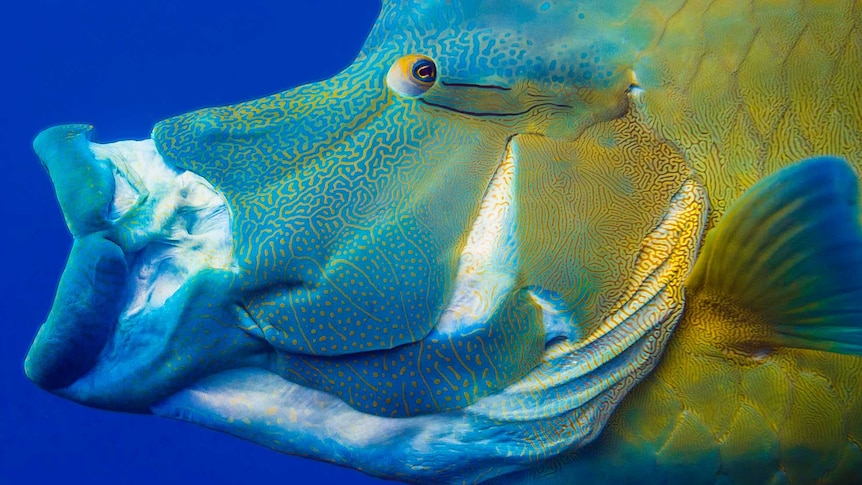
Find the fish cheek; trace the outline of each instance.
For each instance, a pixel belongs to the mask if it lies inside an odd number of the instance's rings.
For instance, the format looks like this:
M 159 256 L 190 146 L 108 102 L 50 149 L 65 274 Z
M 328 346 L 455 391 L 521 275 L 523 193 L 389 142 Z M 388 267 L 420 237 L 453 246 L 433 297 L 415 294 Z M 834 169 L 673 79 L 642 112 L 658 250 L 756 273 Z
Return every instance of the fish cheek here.
M 259 267 L 257 273 L 245 278 L 243 293 L 246 307 L 270 344 L 282 351 L 313 355 L 338 355 L 356 352 L 386 349 L 421 339 L 432 327 L 444 298 L 447 266 L 436 262 L 439 249 L 429 230 L 418 226 L 412 218 L 393 216 L 388 220 L 344 227 L 336 240 L 331 241 L 325 255 L 307 255 L 286 258 L 279 268 Z M 275 278 L 268 284 L 264 278 L 277 272 L 286 275 L 297 275 L 302 281 L 291 286 L 280 283 L 284 278 Z M 304 249 L 302 238 L 296 238 L 292 247 L 298 251 Z
M 682 156 L 647 127 L 636 110 L 631 110 L 622 117 L 591 125 L 574 141 L 561 141 L 533 135 L 516 137 L 516 152 L 524 165 L 519 180 L 519 202 L 521 213 L 518 223 L 524 273 L 528 284 L 539 285 L 560 295 L 584 327 L 579 331 L 588 333 L 621 295 L 641 250 L 642 241 L 658 224 L 673 197 L 691 173 Z
M 463 231 L 469 211 L 459 210 L 462 227 L 448 228 L 443 236 L 422 217 L 426 200 L 420 193 L 424 174 L 450 161 L 442 156 L 443 148 L 420 150 L 424 127 L 421 123 L 392 128 L 384 116 L 370 121 L 368 127 L 326 147 L 312 147 L 295 162 L 291 173 L 270 178 L 266 186 L 234 193 L 231 202 L 240 276 L 235 287 L 246 309 L 259 328 L 259 335 L 279 351 L 311 355 L 336 355 L 364 351 L 386 349 L 421 339 L 430 331 L 440 311 L 455 264 L 452 249 Z M 479 200 L 483 185 L 476 184 L 474 200 Z
M 463 121 L 433 116 L 408 102 L 391 107 L 358 131 L 329 146 L 303 156 L 309 159 L 319 156 L 313 165 L 300 163 L 291 176 L 274 181 L 265 196 L 250 191 L 237 199 L 235 235 L 238 241 L 238 260 L 243 274 L 239 290 L 247 309 L 269 344 L 282 351 L 310 355 L 337 355 L 388 349 L 422 339 L 434 327 L 451 290 L 459 249 L 498 162 L 506 137 L 499 129 L 483 136 L 477 123 L 464 130 Z M 458 140 L 470 136 L 480 140 L 476 143 L 444 143 L 440 140 Z

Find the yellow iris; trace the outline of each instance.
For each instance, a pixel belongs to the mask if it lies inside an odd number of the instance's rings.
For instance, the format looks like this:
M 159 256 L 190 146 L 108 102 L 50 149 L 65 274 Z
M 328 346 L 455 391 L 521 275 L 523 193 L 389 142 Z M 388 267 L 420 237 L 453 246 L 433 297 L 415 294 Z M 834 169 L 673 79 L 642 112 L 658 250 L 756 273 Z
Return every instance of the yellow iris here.
M 433 86 L 436 81 L 437 73 L 435 64 L 433 60 L 426 56 L 415 54 L 411 54 L 399 58 L 392 66 L 387 75 L 387 85 L 398 94 L 407 97 L 416 97 L 421 95 Z

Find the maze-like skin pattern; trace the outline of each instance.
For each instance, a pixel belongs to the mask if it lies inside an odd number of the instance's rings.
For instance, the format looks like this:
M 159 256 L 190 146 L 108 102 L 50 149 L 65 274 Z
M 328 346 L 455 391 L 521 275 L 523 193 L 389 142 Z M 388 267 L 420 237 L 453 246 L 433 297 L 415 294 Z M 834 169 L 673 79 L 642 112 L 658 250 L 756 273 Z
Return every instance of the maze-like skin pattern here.
M 752 355 L 738 352 L 738 343 L 752 340 L 769 322 L 720 296 L 701 293 L 686 294 L 686 311 L 655 372 L 629 395 L 594 445 L 524 476 L 531 483 L 570 483 L 574 476 L 584 483 L 711 483 L 744 484 L 781 483 L 858 483 L 862 478 L 862 362 L 859 357 L 806 349 L 776 348 Z M 661 33 L 634 66 L 642 91 L 638 97 L 638 109 L 659 137 L 678 147 L 709 190 L 712 226 L 719 222 L 727 207 L 759 179 L 805 157 L 830 153 L 845 157 L 858 172 L 862 166 L 862 3 L 850 1 L 715 1 L 641 2 L 639 16 L 661 26 Z
M 388 8 L 354 65 L 331 79 L 243 104 L 203 110 L 163 121 L 153 131 L 160 152 L 177 165 L 202 175 L 224 194 L 230 206 L 240 274 L 234 285 L 244 308 L 236 323 L 250 317 L 258 328 L 248 328 L 280 352 L 279 374 L 295 382 L 336 393 L 358 409 L 386 416 L 405 416 L 462 407 L 515 381 L 533 367 L 544 344 L 525 301 L 493 316 L 484 331 L 507 341 L 463 336 L 445 343 L 433 337 L 433 329 L 450 297 L 458 256 L 485 190 L 509 140 L 518 136 L 518 237 L 521 247 L 518 274 L 520 288 L 536 287 L 560 296 L 562 311 L 574 315 L 576 328 L 567 333 L 589 335 L 623 290 L 645 234 L 659 221 L 670 199 L 690 173 L 683 158 L 668 145 L 643 137 L 641 128 L 602 124 L 627 113 L 630 72 L 612 67 L 609 35 L 551 50 L 515 24 L 460 30 L 466 20 L 452 17 L 448 7 L 430 2 L 426 7 Z M 437 62 L 440 82 L 420 100 L 400 98 L 384 85 L 389 65 L 410 51 L 427 55 Z M 553 140 L 572 140 L 585 130 L 596 132 L 568 147 Z M 378 30 L 389 21 L 399 23 L 399 29 Z M 594 24 L 574 13 L 574 20 L 586 27 Z M 522 71 L 516 83 L 505 80 Z
M 859 1 L 689 0 L 640 1 L 406 0 L 387 2 L 356 62 L 330 79 L 237 105 L 200 110 L 163 121 L 153 130 L 153 141 L 166 166 L 195 172 L 230 213 L 228 255 L 200 266 L 154 300 L 145 284 L 138 285 L 142 309 L 119 308 L 106 292 L 121 285 L 127 262 L 160 269 L 158 248 L 177 243 L 169 230 L 177 212 L 153 217 L 143 205 L 141 218 L 111 219 L 105 211 L 117 178 L 129 177 L 116 158 L 96 159 L 88 148 L 87 127 L 61 127 L 45 131 L 35 143 L 51 174 L 77 244 L 49 320 L 43 327 L 25 366 L 30 378 L 57 393 L 93 406 L 181 417 L 274 446 L 405 479 L 479 480 L 526 467 L 573 449 L 575 453 L 506 480 L 721 483 L 842 483 L 860 477 L 860 357 L 785 347 L 770 339 L 766 314 L 710 287 L 683 286 L 705 226 L 719 232 L 728 207 L 760 179 L 810 155 L 842 155 L 859 173 L 862 141 L 862 5 Z M 435 61 L 438 82 L 420 97 L 403 98 L 387 86 L 389 67 L 411 53 Z M 482 298 L 504 288 L 492 311 L 447 329 L 443 324 L 465 293 L 458 287 L 463 266 L 483 275 L 470 280 Z M 489 260 L 471 268 L 475 227 L 498 228 L 506 244 L 489 236 Z M 302 427 L 295 414 L 312 410 L 375 426 L 338 428 L 316 413 L 323 427 Z M 121 235 L 140 228 L 143 249 Z M 750 340 L 763 344 L 755 351 L 739 345 Z M 76 193 L 87 182 L 94 191 Z
M 567 457 L 555 460 L 523 477 L 529 483 L 569 483 L 574 476 L 588 483 L 664 483 L 801 484 L 816 483 L 840 485 L 859 482 L 862 464 L 862 391 L 858 388 L 862 365 L 859 357 L 812 350 L 781 348 L 755 355 L 740 353 L 736 345 L 750 339 L 760 317 L 741 310 L 728 309 L 727 302 L 708 295 L 688 294 L 685 313 L 669 343 L 655 372 L 629 394 L 595 443 Z
M 636 14 L 660 26 L 658 36 L 633 67 L 644 90 L 642 100 L 644 113 L 659 135 L 681 149 L 695 172 L 701 175 L 710 195 L 712 224 L 719 220 L 727 206 L 758 180 L 784 166 L 814 155 L 844 156 L 858 171 L 862 168 L 862 75 L 862 3 L 849 0 L 827 1 L 806 0 L 772 1 L 729 0 L 691 1 L 642 2 Z
M 672 198 L 662 220 L 642 239 L 641 250 L 621 298 L 593 333 L 578 341 L 559 340 L 548 345 L 541 364 L 516 383 L 465 408 L 404 418 L 385 418 L 355 410 L 334 395 L 298 386 L 260 368 L 247 368 L 218 374 L 199 382 L 156 406 L 155 412 L 226 431 L 284 452 L 314 456 L 388 477 L 421 483 L 475 483 L 510 471 L 532 466 L 547 458 L 589 442 L 598 436 L 613 411 L 634 385 L 653 369 L 681 314 L 683 282 L 693 264 L 707 214 L 706 192 L 698 183 L 688 179 Z M 499 172 L 508 172 L 506 162 Z M 448 330 L 444 321 L 439 331 Z M 507 199 L 499 196 L 495 204 Z
M 656 87 L 644 89 L 643 106 L 656 130 L 682 148 L 695 171 L 701 174 L 709 192 L 714 221 L 719 220 L 728 204 L 764 175 L 797 160 L 820 153 L 844 156 L 859 171 L 862 161 L 862 3 L 846 1 L 716 2 L 685 2 L 667 22 L 665 34 L 655 47 Z M 646 464 L 661 470 L 654 479 L 699 476 L 707 483 L 850 483 L 862 480 L 862 362 L 859 357 L 802 349 L 780 348 L 762 355 L 744 356 L 732 351 L 734 344 L 747 341 L 766 323 L 758 316 L 702 293 L 687 295 L 687 311 L 655 375 L 633 396 L 613 423 L 607 444 L 627 449 L 636 438 L 648 450 Z M 695 451 L 702 458 L 687 465 L 701 467 L 698 474 L 679 462 Z M 675 55 L 673 46 L 684 46 L 691 55 Z
M 639 185 L 622 187 L 611 179 L 621 173 L 600 160 L 594 166 L 607 168 L 608 186 L 638 194 L 640 206 L 668 199 L 642 190 L 660 179 L 673 191 L 682 172 L 668 178 L 662 175 L 677 152 L 706 185 L 712 202 L 711 223 L 718 221 L 726 206 L 759 178 L 803 157 L 826 152 L 845 156 L 858 166 L 862 116 L 859 112 L 860 8 L 846 1 L 823 4 L 711 1 L 614 3 L 598 12 L 586 4 L 570 12 L 572 31 L 581 17 L 608 16 L 600 34 L 582 35 L 589 43 L 561 32 L 537 34 L 502 21 L 493 35 L 481 28 L 453 30 L 474 6 L 469 4 L 452 19 L 432 2 L 407 11 L 389 5 L 354 66 L 332 79 L 234 107 L 206 110 L 163 122 L 154 131 L 162 150 L 182 165 L 203 174 L 226 193 L 234 209 L 249 312 L 273 346 L 296 354 L 335 355 L 396 347 L 426 336 L 442 305 L 455 264 L 452 248 L 477 208 L 463 202 L 479 199 L 483 184 L 470 182 L 488 179 L 506 138 L 518 133 L 544 133 L 563 138 L 580 136 L 587 125 L 625 112 L 622 90 L 630 80 L 638 86 L 635 101 L 641 122 L 672 149 L 654 159 L 656 168 L 639 161 L 625 180 Z M 607 196 L 575 190 L 571 176 L 559 171 L 561 156 L 538 146 L 521 158 L 541 168 L 526 172 L 522 203 L 541 190 L 544 203 L 523 215 L 524 273 L 528 281 L 556 291 L 588 333 L 618 295 L 643 230 L 624 220 L 638 211 L 609 204 Z M 401 54 L 419 52 L 436 60 L 442 79 L 507 88 L 434 87 L 421 103 L 387 94 L 381 73 Z M 349 400 L 363 410 L 391 415 L 394 398 L 376 392 L 388 371 L 381 369 Z M 571 40 L 569 50 L 552 53 L 572 61 L 543 62 L 534 38 L 554 36 Z M 365 361 L 344 359 L 316 387 L 335 391 L 340 376 L 361 373 L 354 367 Z M 312 357 L 292 372 L 297 381 L 314 385 Z M 624 29 L 629 43 L 612 51 L 605 46 Z M 434 395 L 427 379 L 407 384 Z M 580 140 L 602 143 L 608 137 L 591 132 Z M 642 137 L 629 134 L 624 140 L 642 150 Z M 369 241 L 386 241 L 388 245 L 363 253 Z M 465 403 L 496 388 L 492 386 L 465 398 Z M 577 186 L 588 191 L 602 186 L 586 182 Z M 397 281 L 398 297 L 386 288 Z M 394 415 L 410 414 L 403 405 Z M 603 237 L 601 221 L 610 222 Z M 421 197 L 434 192 L 436 201 Z M 584 196 L 583 206 L 571 199 Z

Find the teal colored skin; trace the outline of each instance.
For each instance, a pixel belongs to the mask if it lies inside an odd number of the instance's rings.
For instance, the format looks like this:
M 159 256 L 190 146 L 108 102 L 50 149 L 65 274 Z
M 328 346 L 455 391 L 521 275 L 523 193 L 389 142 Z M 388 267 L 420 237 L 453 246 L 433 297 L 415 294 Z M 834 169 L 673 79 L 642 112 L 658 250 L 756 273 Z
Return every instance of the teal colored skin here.
M 701 251 L 701 237 L 718 227 L 737 227 L 721 219 L 754 182 L 800 188 L 784 167 L 809 156 L 837 155 L 859 170 L 857 127 L 862 118 L 853 105 L 852 49 L 823 48 L 835 80 L 833 118 L 771 119 L 772 113 L 806 113 L 807 87 L 823 84 L 805 71 L 806 82 L 749 87 L 745 60 L 760 55 L 754 33 L 791 59 L 810 54 L 787 46 L 828 45 L 816 22 L 786 37 L 755 26 L 788 18 L 845 19 L 859 29 L 859 8 L 847 4 L 848 13 L 760 5 L 746 10 L 732 2 L 632 1 L 387 1 L 358 57 L 347 69 L 329 79 L 237 105 L 204 109 L 162 121 L 153 128 L 151 145 L 91 145 L 88 125 L 64 125 L 43 131 L 33 145 L 47 168 L 75 242 L 51 312 L 35 339 L 24 367 L 29 377 L 44 389 L 89 406 L 184 419 L 290 453 L 352 466 L 378 476 L 420 482 L 556 482 L 614 483 L 620 480 L 721 483 L 732 475 L 697 466 L 711 459 L 714 448 L 679 453 L 657 466 L 661 440 L 624 441 L 626 430 L 653 429 L 655 379 L 651 375 L 668 347 L 673 368 L 707 376 L 680 348 L 723 352 L 675 335 L 739 310 L 732 283 L 712 307 L 686 295 L 705 295 L 725 274 L 719 269 L 696 285 L 686 281 Z M 862 336 L 849 317 L 834 326 L 796 332 L 792 326 L 753 331 L 760 349 L 784 345 L 844 353 L 840 368 L 856 365 Z M 843 181 L 823 200 L 855 201 L 841 213 L 842 242 L 854 256 L 861 248 L 855 174 L 844 160 L 818 158 L 801 167 Z M 850 285 L 848 297 L 825 314 L 857 315 L 860 287 Z M 741 219 L 770 222 L 769 214 L 741 210 Z M 845 270 L 828 280 L 854 282 L 862 273 Z M 746 331 L 730 332 L 753 360 Z M 814 297 L 803 291 L 789 305 L 788 314 Z M 749 266 L 769 274 L 773 267 L 756 258 Z M 662 412 L 682 416 L 684 406 L 667 405 Z M 787 207 L 809 214 L 787 194 Z M 792 239 L 780 250 L 800 254 Z M 721 97 L 740 89 L 734 105 Z M 849 397 L 850 417 L 862 402 Z M 841 395 L 862 393 L 857 382 Z M 783 225 L 769 237 L 783 241 Z M 861 466 L 850 457 L 849 474 Z M 702 17 L 713 27 L 694 27 Z
M 631 56 L 635 46 L 619 45 L 614 32 L 599 30 L 594 19 L 626 14 L 622 11 L 604 13 L 587 4 L 558 18 L 537 14 L 531 2 L 515 5 L 511 16 L 481 16 L 487 6 L 467 3 L 457 15 L 446 4 L 418 2 L 409 15 L 388 5 L 353 65 L 331 79 L 240 105 L 198 111 L 159 123 L 152 134 L 161 152 L 178 166 L 202 175 L 224 194 L 233 211 L 234 234 L 241 276 L 233 285 L 246 296 L 246 309 L 261 328 L 261 337 L 287 353 L 278 371 L 294 381 L 340 395 L 365 412 L 398 417 L 461 407 L 508 384 L 537 364 L 546 337 L 536 323 L 535 312 L 514 294 L 482 334 L 455 337 L 451 343 L 438 344 L 433 329 L 450 294 L 457 263 L 457 253 L 509 138 L 523 131 L 537 131 L 572 137 L 594 120 L 614 116 L 629 84 L 618 63 Z M 442 80 L 420 99 L 402 98 L 386 87 L 386 72 L 400 57 L 417 52 L 434 59 Z M 578 89 L 595 89 L 619 94 L 611 106 L 582 100 Z M 393 376 L 384 369 L 390 361 L 410 361 L 421 376 Z M 451 353 L 453 344 L 481 350 L 481 359 L 471 363 Z M 346 374 L 366 383 L 350 397 L 338 386 Z M 576 26 L 591 34 L 573 40 L 549 22 Z M 595 320 L 598 312 L 570 301 L 567 310 L 578 311 L 580 320 Z M 350 360 L 348 367 L 328 357 L 392 349 Z M 592 300 L 599 290 L 588 283 L 571 294 Z M 270 305 L 292 309 L 272 318 Z M 372 376 L 361 376 L 367 368 L 381 369 Z M 393 397 L 389 385 L 408 394 Z M 304 328 L 311 317 L 318 328 Z M 391 399 L 389 406 L 369 404 Z M 573 45 L 557 45 L 561 37 Z M 433 385 L 439 378 L 449 385 Z M 526 21 L 540 15 L 542 22 Z

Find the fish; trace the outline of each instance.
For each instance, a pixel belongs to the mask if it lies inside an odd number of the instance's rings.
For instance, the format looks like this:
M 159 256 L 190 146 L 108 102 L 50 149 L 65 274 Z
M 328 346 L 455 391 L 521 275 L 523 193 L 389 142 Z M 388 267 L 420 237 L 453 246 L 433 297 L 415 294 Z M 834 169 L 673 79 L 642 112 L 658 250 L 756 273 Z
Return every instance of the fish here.
M 39 387 L 85 406 L 182 419 L 284 452 L 328 461 L 388 479 L 427 483 L 851 483 L 862 478 L 862 217 L 859 204 L 862 134 L 862 6 L 858 2 L 680 1 L 387 0 L 359 55 L 347 69 L 327 79 L 240 104 L 203 109 L 157 122 L 148 139 L 96 144 L 89 124 L 51 126 L 34 139 L 74 241 L 52 308 L 24 360 L 25 373 Z

